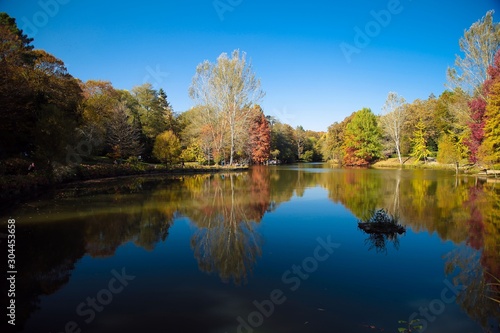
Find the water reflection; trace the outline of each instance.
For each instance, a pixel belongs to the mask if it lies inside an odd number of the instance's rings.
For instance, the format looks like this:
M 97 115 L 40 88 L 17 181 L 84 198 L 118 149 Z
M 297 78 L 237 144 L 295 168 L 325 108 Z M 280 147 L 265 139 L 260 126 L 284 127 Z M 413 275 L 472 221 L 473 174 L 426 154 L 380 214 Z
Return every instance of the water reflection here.
M 169 230 L 178 218 L 187 217 L 194 227 L 190 245 L 200 270 L 210 274 L 216 274 L 224 282 L 243 284 L 252 277 L 252 271 L 262 252 L 263 241 L 258 227 L 265 214 L 271 213 L 295 196 L 300 198 L 308 188 L 320 186 L 326 190 L 330 201 L 344 205 L 354 216 L 352 228 L 356 228 L 355 220 L 366 220 L 374 210 L 384 208 L 415 233 L 425 232 L 438 235 L 442 240 L 462 244 L 466 254 L 456 252 L 448 257 L 445 269 L 455 283 L 468 287 L 456 298 L 466 313 L 487 328 L 492 318 L 500 318 L 498 305 L 484 296 L 492 292 L 490 283 L 494 281 L 491 276 L 500 277 L 500 187 L 495 183 L 488 183 L 471 177 L 455 178 L 452 174 L 419 170 L 346 170 L 317 168 L 317 164 L 314 168 L 260 167 L 241 173 L 184 176 L 165 179 L 146 178 L 124 179 L 112 182 L 92 182 L 62 189 L 51 201 L 37 201 L 24 205 L 10 214 L 18 221 L 18 237 L 26 241 L 18 249 L 18 261 L 23 263 L 24 268 L 19 278 L 18 317 L 20 325 L 39 307 L 39 296 L 54 293 L 69 281 L 76 262 L 86 255 L 94 258 L 112 256 L 120 245 L 130 242 L 149 251 L 168 238 Z M 368 239 L 369 245 L 385 252 L 388 240 L 399 246 L 398 238 L 393 239 Z
M 406 232 L 406 228 L 399 223 L 399 218 L 390 214 L 384 209 L 380 209 L 373 212 L 368 220 L 358 222 L 358 228 L 368 235 L 368 238 L 364 242 L 369 245 L 369 250 L 374 249 L 378 252 L 382 252 L 387 254 L 387 244 L 392 243 L 395 249 L 399 250 L 399 236 Z
M 205 272 L 218 274 L 223 281 L 227 282 L 231 280 L 238 284 L 244 282 L 251 271 L 257 259 L 261 254 L 261 239 L 255 228 L 255 223 L 259 223 L 269 205 L 269 182 L 265 181 L 265 173 L 255 173 L 239 175 L 233 174 L 214 176 L 206 176 L 201 187 L 192 191 L 192 200 L 198 203 L 195 207 L 186 207 L 180 211 L 199 227 L 191 238 L 191 244 L 200 269 Z

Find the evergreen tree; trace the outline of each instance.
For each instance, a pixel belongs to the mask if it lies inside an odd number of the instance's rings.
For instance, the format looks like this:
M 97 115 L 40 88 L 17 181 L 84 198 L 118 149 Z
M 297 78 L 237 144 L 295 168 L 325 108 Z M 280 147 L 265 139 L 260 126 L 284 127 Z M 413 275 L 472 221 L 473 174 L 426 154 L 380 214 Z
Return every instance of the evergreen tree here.
M 416 130 L 414 132 L 413 138 L 410 140 L 413 144 L 412 151 L 410 155 L 416 158 L 418 161 L 423 158 L 426 164 L 427 158 L 430 154 L 430 152 L 427 147 L 426 128 L 425 123 L 420 119 L 416 126 Z

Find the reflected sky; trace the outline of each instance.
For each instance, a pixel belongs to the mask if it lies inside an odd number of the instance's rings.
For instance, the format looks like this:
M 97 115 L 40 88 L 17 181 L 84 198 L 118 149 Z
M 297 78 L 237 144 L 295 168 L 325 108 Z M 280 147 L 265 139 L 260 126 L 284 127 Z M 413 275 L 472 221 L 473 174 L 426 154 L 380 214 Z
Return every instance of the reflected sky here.
M 427 324 L 426 332 L 467 332 L 498 331 L 499 307 L 482 296 L 490 293 L 486 271 L 499 275 L 499 186 L 470 177 L 456 179 L 452 173 L 416 170 L 351 170 L 326 168 L 319 164 L 294 166 L 260 167 L 244 173 L 125 179 L 68 186 L 57 191 L 50 200 L 33 201 L 17 207 L 9 214 L 17 220 L 18 262 L 24 266 L 19 275 L 19 329 L 26 332 L 60 332 L 72 321 L 84 332 L 135 332 L 139 331 L 208 332 L 259 332 L 350 332 L 397 331 L 399 320 L 406 320 L 416 311 L 440 299 L 443 289 L 455 285 L 466 285 L 468 289 L 457 294 L 432 321 L 418 314 Z M 370 250 L 366 234 L 357 228 L 357 222 L 375 209 L 381 208 L 399 216 L 408 231 L 399 237 L 399 248 L 389 244 L 384 252 Z M 88 298 L 106 297 L 110 281 L 123 269 L 133 279 L 89 320 L 92 307 L 87 305 Z M 282 304 L 274 304 L 272 314 L 259 320 L 257 304 L 267 304 L 273 290 L 281 291 Z M 340 245 L 323 261 L 314 259 L 319 237 Z

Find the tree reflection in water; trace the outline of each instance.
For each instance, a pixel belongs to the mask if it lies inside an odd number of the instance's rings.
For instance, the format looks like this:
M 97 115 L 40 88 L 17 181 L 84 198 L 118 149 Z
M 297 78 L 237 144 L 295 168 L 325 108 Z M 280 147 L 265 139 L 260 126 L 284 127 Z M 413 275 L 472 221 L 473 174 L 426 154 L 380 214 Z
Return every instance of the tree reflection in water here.
M 209 273 L 217 273 L 222 280 L 226 282 L 232 281 L 237 285 L 245 282 L 261 252 L 261 237 L 255 229 L 257 224 L 261 219 L 269 205 L 269 191 L 268 182 L 261 182 L 262 174 L 257 173 L 239 175 L 235 174 L 219 175 L 208 178 L 202 190 L 194 199 L 201 202 L 197 210 L 191 210 L 185 213 L 198 227 L 191 240 L 191 244 L 200 269 Z
M 319 186 L 326 190 L 331 201 L 342 204 L 358 219 L 366 219 L 371 211 L 383 206 L 413 233 L 437 234 L 443 241 L 450 241 L 468 251 L 454 253 L 448 257 L 446 271 L 455 282 L 466 287 L 456 300 L 464 310 L 487 329 L 491 318 L 500 318 L 499 305 L 485 296 L 496 295 L 493 276 L 500 277 L 500 188 L 497 183 L 490 183 L 470 177 L 455 177 L 445 173 L 416 170 L 329 170 L 325 172 L 312 172 L 306 168 L 264 167 L 252 168 L 249 172 L 226 174 L 183 176 L 165 179 L 135 178 L 131 180 L 123 179 L 100 185 L 96 182 L 80 185 L 77 189 L 69 186 L 47 201 L 37 200 L 10 213 L 19 221 L 27 221 L 16 226 L 16 232 L 24 242 L 16 250 L 24 269 L 19 278 L 19 328 L 38 306 L 40 295 L 53 294 L 69 281 L 75 263 L 84 256 L 101 257 L 112 256 L 120 245 L 130 242 L 148 250 L 167 239 L 169 229 L 179 216 L 187 216 L 196 228 L 191 240 L 191 246 L 201 270 L 218 275 L 224 281 L 244 284 L 261 252 L 262 240 L 257 229 L 264 214 L 271 212 L 294 196 L 299 197 L 309 188 Z M 399 237 L 370 236 L 367 242 L 377 250 L 386 249 L 388 241 L 399 247 Z
M 398 236 L 406 232 L 406 228 L 399 224 L 398 218 L 393 216 L 383 209 L 380 209 L 373 212 L 368 220 L 358 222 L 358 228 L 370 236 L 365 240 L 365 244 L 369 244 L 369 250 L 375 248 L 376 252 L 382 252 L 387 254 L 387 243 L 393 243 L 395 249 L 399 250 L 399 241 Z

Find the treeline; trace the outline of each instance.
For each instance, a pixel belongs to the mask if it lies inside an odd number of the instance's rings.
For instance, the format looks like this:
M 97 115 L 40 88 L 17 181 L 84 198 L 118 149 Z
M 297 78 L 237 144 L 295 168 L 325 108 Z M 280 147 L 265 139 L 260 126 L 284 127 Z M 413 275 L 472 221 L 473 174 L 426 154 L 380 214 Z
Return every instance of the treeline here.
M 168 100 L 166 92 L 147 83 L 135 87 L 129 91 L 117 89 L 109 82 L 91 80 L 83 82 L 70 75 L 62 61 L 42 50 L 33 50 L 32 42 L 6 13 L 0 13 L 0 106 L 0 160 L 7 161 L 18 159 L 36 161 L 39 168 L 51 171 L 57 163 L 66 164 L 78 163 L 96 156 L 106 156 L 114 160 L 160 162 L 169 165 L 186 162 L 197 162 L 201 164 L 258 164 L 332 160 L 342 165 L 353 166 L 366 165 L 391 156 L 397 156 L 402 165 L 410 156 L 425 162 L 431 156 L 444 163 L 493 165 L 500 162 L 500 96 L 500 56 L 497 52 L 500 45 L 500 25 L 494 22 L 491 11 L 466 31 L 460 42 L 464 57 L 457 57 L 455 66 L 448 70 L 449 88 L 438 97 L 432 95 L 426 100 L 418 100 L 408 103 L 396 93 L 390 92 L 380 116 L 366 108 L 355 112 L 341 122 L 332 124 L 326 133 L 309 131 L 300 126 L 293 127 L 265 114 L 260 105 L 264 93 L 245 54 L 236 50 L 231 55 L 221 54 L 215 63 L 206 61 L 198 65 L 188 93 L 196 106 L 182 113 L 175 112 Z M 9 173 L 9 163 L 2 163 L 1 173 Z
M 325 135 L 321 139 L 321 151 L 325 159 L 333 160 L 342 165 L 367 165 L 379 159 L 397 156 L 401 165 L 410 157 L 425 161 L 431 156 L 443 163 L 452 163 L 457 166 L 468 163 L 491 166 L 500 162 L 500 25 L 493 22 L 493 11 L 489 11 L 482 19 L 472 25 L 459 42 L 464 58 L 457 56 L 455 66 L 448 69 L 448 85 L 450 89 L 445 91 L 437 98 L 432 93 L 426 101 L 418 99 L 408 104 L 404 98 L 393 92 L 389 94 L 380 116 L 376 116 L 370 109 L 363 109 L 352 114 L 341 122 L 332 124 Z
M 39 169 L 51 170 L 57 164 L 79 163 L 94 156 L 106 156 L 115 160 L 142 160 L 148 162 L 161 162 L 168 165 L 184 162 L 198 162 L 202 164 L 265 164 L 270 160 L 285 162 L 321 160 L 317 142 L 322 134 L 280 123 L 277 119 L 265 115 L 258 103 L 264 94 L 244 54 L 236 51 L 230 56 L 222 54 L 213 65 L 207 61 L 198 66 L 189 92 L 196 106 L 185 112 L 175 113 L 163 89 L 156 90 L 150 83 L 140 84 L 129 91 L 114 88 L 111 82 L 92 80 L 83 82 L 70 75 L 62 61 L 42 50 L 33 50 L 32 41 L 17 26 L 15 20 L 4 13 L 0 13 L 0 103 L 2 107 L 0 115 L 0 157 L 2 161 L 23 160 L 36 161 Z M 3 173 L 8 173 L 8 163 L 3 163 Z

